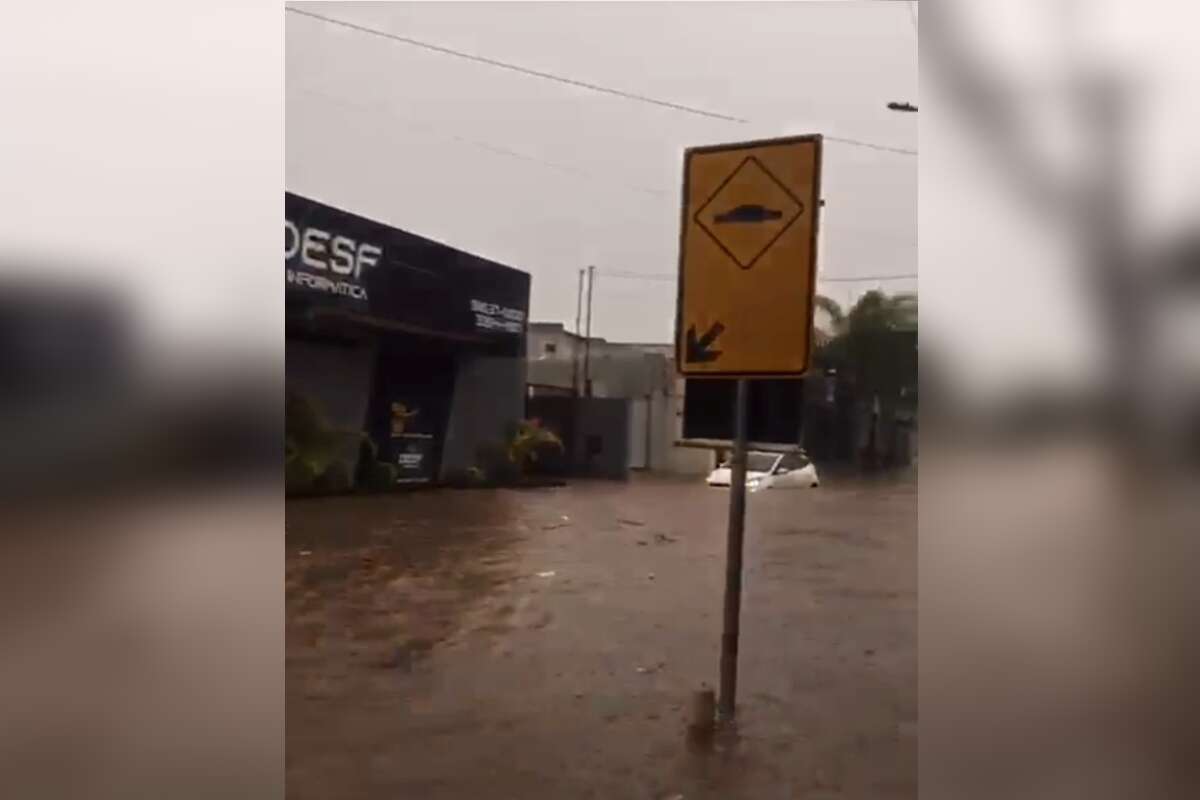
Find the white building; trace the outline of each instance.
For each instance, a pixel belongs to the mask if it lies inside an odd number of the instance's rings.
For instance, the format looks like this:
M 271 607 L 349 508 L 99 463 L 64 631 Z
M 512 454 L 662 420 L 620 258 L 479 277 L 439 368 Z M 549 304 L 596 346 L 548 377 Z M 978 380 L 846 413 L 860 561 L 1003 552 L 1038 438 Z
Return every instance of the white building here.
M 590 340 L 566 330 L 562 323 L 542 323 L 530 322 L 527 333 L 527 381 L 529 396 L 586 394 L 585 380 L 591 379 L 591 396 L 627 399 L 629 403 L 629 466 L 634 469 L 683 474 L 704 474 L 713 467 L 713 456 L 711 451 L 680 447 L 675 443 L 682 439 L 684 381 L 675 372 L 674 345 L 659 343 L 618 343 L 595 337 Z

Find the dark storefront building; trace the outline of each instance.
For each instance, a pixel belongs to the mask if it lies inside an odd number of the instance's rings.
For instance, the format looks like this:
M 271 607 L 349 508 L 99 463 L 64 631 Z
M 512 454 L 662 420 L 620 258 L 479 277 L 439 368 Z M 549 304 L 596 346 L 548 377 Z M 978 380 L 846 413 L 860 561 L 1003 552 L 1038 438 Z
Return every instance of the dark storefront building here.
M 522 417 L 525 379 L 524 344 L 530 287 L 528 274 L 288 192 L 286 196 L 285 249 L 286 311 L 286 380 L 290 404 L 300 397 L 318 422 L 293 425 L 305 433 L 310 460 L 321 471 L 331 464 L 346 475 L 362 477 L 363 431 L 374 444 L 376 461 L 391 465 L 389 482 L 425 483 L 475 465 L 479 448 L 502 440 L 508 427 Z

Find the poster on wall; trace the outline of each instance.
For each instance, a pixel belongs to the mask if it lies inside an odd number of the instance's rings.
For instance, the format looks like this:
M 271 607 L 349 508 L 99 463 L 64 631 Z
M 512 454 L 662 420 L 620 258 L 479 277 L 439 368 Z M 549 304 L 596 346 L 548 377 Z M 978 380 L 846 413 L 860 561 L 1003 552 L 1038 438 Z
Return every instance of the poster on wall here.
M 429 483 L 432 479 L 432 454 L 434 439 L 430 434 L 404 434 L 392 437 L 392 448 L 393 462 L 397 471 L 396 483 Z
M 409 406 L 403 402 L 392 401 L 390 411 L 390 442 L 391 460 L 397 471 L 397 483 L 427 483 L 433 479 L 433 457 L 434 435 L 413 430 L 415 423 L 421 412 L 419 408 Z

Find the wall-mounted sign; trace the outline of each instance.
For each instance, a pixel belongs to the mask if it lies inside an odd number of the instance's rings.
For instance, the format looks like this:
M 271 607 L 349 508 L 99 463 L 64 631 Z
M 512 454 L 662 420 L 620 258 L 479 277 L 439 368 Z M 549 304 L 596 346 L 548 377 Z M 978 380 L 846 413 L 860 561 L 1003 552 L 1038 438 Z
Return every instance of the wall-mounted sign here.
M 497 338 L 521 337 L 528 312 L 530 276 L 526 273 L 288 192 L 285 196 L 285 278 L 289 302 L 303 306 L 334 307 L 388 321 L 397 321 L 435 333 L 482 335 Z
M 433 435 L 425 434 L 406 433 L 391 438 L 391 452 L 392 462 L 396 468 L 396 482 L 401 484 L 408 483 L 427 483 L 433 479 L 433 450 L 435 442 Z
M 285 267 L 287 284 L 346 297 L 365 302 L 369 299 L 363 281 L 363 272 L 378 263 L 383 253 L 381 246 L 364 241 L 360 242 L 352 238 L 313 226 L 303 227 L 290 219 L 285 219 Z
M 402 402 L 393 402 L 391 405 L 391 436 L 396 437 L 403 436 L 411 421 L 420 414 L 419 409 L 410 409 Z
M 510 333 L 520 334 L 524 328 L 525 318 L 524 311 L 514 308 L 503 307 L 496 304 L 473 299 L 470 304 L 475 316 L 475 324 L 477 329 L 486 330 L 498 330 Z

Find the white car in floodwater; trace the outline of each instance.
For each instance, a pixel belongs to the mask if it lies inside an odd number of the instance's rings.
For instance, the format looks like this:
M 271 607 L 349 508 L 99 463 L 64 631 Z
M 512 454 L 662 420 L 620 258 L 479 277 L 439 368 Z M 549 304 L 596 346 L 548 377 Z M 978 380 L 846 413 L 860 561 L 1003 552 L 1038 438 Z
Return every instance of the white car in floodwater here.
M 780 453 L 749 451 L 747 455 L 746 490 L 807 488 L 819 486 L 819 478 L 815 466 L 802 451 Z M 710 473 L 707 479 L 708 486 L 721 487 L 730 487 L 732 468 L 727 460 Z

